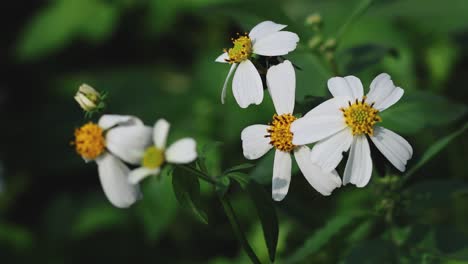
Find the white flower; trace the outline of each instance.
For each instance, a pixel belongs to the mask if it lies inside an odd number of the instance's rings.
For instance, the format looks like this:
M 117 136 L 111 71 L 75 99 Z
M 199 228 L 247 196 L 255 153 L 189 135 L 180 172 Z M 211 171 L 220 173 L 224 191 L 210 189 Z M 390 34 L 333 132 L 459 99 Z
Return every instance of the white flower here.
M 246 128 L 242 131 L 241 136 L 244 156 L 248 159 L 258 159 L 273 147 L 277 148 L 276 149 L 273 168 L 272 191 L 273 200 L 280 201 L 286 196 L 289 188 L 291 177 L 291 152 L 293 152 L 297 163 L 300 169 L 309 183 L 319 192 L 323 195 L 330 195 L 333 190 L 341 185 L 341 180 L 335 171 L 331 172 L 324 172 L 316 165 L 310 161 L 310 149 L 304 145 L 293 145 L 292 142 L 293 135 L 290 130 L 290 126 L 295 122 L 296 118 L 292 114 L 294 109 L 295 97 L 295 75 L 293 66 L 288 60 L 278 65 L 271 67 L 267 73 L 267 84 L 277 113 L 273 117 L 273 122 L 269 125 L 253 125 Z
M 101 100 L 101 95 L 95 89 L 90 86 L 86 84 L 82 84 L 79 88 L 74 98 L 83 110 L 88 111 L 92 111 L 96 109 L 99 105 Z
M 161 166 L 166 162 L 176 164 L 184 164 L 192 162 L 197 158 L 196 143 L 194 139 L 190 138 L 184 138 L 177 141 L 171 145 L 166 149 L 166 143 L 170 125 L 165 119 L 160 119 L 154 124 L 153 135 L 153 139 L 154 145 L 147 148 L 141 160 L 141 167 L 140 167 L 131 171 L 128 181 L 133 184 L 135 184 L 139 182 L 147 176 L 159 174 Z
M 382 120 L 378 114 L 397 102 L 402 96 L 404 92 L 402 88 L 396 87 L 388 74 L 382 73 L 373 80 L 370 86 L 370 90 L 367 96 L 363 96 L 363 86 L 360 80 L 353 76 L 331 78 L 328 82 L 328 87 L 334 98 L 326 101 L 310 111 L 302 118 L 298 120 L 292 125 L 291 130 L 294 134 L 293 144 L 307 144 L 319 141 L 311 152 L 311 161 L 316 163 L 326 171 L 334 169 L 339 163 L 343 157 L 342 152 L 350 150 L 343 178 L 343 184 L 351 183 L 359 187 L 365 187 L 370 179 L 372 171 L 372 163 L 369 145 L 366 134 L 380 151 L 399 171 L 405 171 L 407 161 L 411 158 L 413 151 L 409 143 L 403 138 L 397 134 L 375 124 Z
M 232 90 L 235 98 L 240 107 L 245 108 L 252 104 L 260 104 L 263 99 L 263 87 L 261 78 L 253 63 L 248 59 L 254 54 L 265 56 L 279 56 L 287 54 L 295 49 L 299 38 L 295 33 L 285 31 L 281 31 L 286 25 L 277 24 L 271 21 L 264 21 L 253 28 L 249 34 L 241 35 L 232 42 L 234 46 L 219 56 L 215 61 L 223 63 L 228 63 L 232 64 L 226 79 L 224 83 L 221 98 L 222 103 L 224 103 L 226 92 L 227 83 L 231 76 L 237 68 L 232 81 Z
M 128 183 L 129 168 L 125 165 L 123 161 L 132 164 L 138 164 L 143 156 L 145 148 L 151 144 L 151 127 L 144 126 L 142 122 L 138 118 L 130 116 L 110 115 L 105 115 L 100 118 L 97 124 L 90 122 L 75 130 L 75 139 L 74 143 L 77 153 L 81 155 L 85 161 L 93 160 L 97 162 L 99 175 L 102 187 L 109 201 L 115 206 L 121 208 L 129 207 L 141 197 L 139 186 Z

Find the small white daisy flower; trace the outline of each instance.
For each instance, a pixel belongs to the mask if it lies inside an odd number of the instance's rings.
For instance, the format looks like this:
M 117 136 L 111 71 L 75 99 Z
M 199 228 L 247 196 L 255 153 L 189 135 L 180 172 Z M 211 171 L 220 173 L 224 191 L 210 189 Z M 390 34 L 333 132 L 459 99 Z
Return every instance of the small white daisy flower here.
M 193 162 L 197 158 L 196 143 L 194 139 L 190 138 L 184 138 L 176 141 L 166 149 L 166 143 L 170 125 L 165 119 L 160 119 L 154 124 L 153 135 L 153 139 L 154 145 L 147 148 L 144 153 L 143 157 L 140 161 L 142 166 L 130 172 L 129 181 L 130 183 L 135 184 L 139 182 L 148 176 L 153 175 L 159 175 L 161 167 L 165 162 L 176 164 L 185 164 Z
M 233 47 L 221 54 L 215 61 L 222 63 L 228 63 L 232 65 L 223 86 L 221 100 L 224 105 L 227 83 L 233 73 L 235 72 L 232 83 L 232 89 L 234 97 L 241 108 L 245 108 L 252 104 L 260 104 L 263 99 L 263 87 L 260 75 L 254 65 L 249 59 L 254 54 L 265 56 L 278 56 L 285 55 L 292 51 L 296 48 L 299 37 L 294 33 L 286 31 L 281 31 L 286 25 L 277 24 L 271 21 L 264 21 L 253 28 L 249 34 L 241 35 L 237 38 L 233 40 Z
M 375 124 L 383 120 L 378 114 L 397 102 L 402 96 L 404 92 L 402 88 L 396 87 L 388 74 L 382 73 L 373 80 L 370 86 L 370 90 L 367 96 L 363 96 L 363 85 L 357 77 L 352 76 L 331 78 L 328 82 L 329 91 L 335 97 L 324 102 L 310 111 L 302 118 L 298 120 L 291 126 L 291 130 L 294 134 L 293 144 L 306 144 L 318 142 L 311 152 L 311 161 L 322 167 L 326 172 L 335 168 L 343 157 L 342 152 L 350 150 L 343 178 L 343 184 L 351 183 L 359 187 L 363 187 L 367 185 L 370 179 L 372 171 L 372 162 L 367 135 L 379 150 L 399 171 L 405 171 L 407 161 L 411 158 L 413 151 L 409 143 L 402 137 L 395 133 Z
M 128 183 L 129 168 L 125 165 L 123 161 L 132 164 L 138 164 L 143 156 L 145 148 L 151 144 L 151 127 L 145 126 L 138 118 L 130 116 L 110 115 L 104 115 L 99 119 L 98 124 L 90 122 L 75 130 L 75 140 L 73 143 L 77 152 L 85 161 L 89 161 L 93 160 L 97 162 L 100 181 L 105 194 L 110 202 L 115 206 L 121 208 L 126 208 L 130 206 L 141 197 L 139 186 Z
M 291 125 L 295 122 L 296 118 L 292 114 L 294 109 L 295 97 L 295 75 L 293 66 L 288 60 L 282 63 L 271 67 L 267 73 L 267 85 L 270 93 L 277 113 L 273 117 L 273 122 L 269 125 L 253 125 L 244 129 L 241 134 L 243 153 L 246 158 L 251 160 L 260 158 L 262 156 L 272 148 L 276 148 L 273 168 L 272 191 L 272 198 L 277 201 L 281 201 L 287 194 L 290 185 L 292 164 L 291 153 L 293 153 L 300 169 L 309 183 L 319 192 L 323 195 L 330 195 L 333 190 L 341 185 L 341 179 L 335 171 L 330 172 L 326 172 L 310 161 L 310 149 L 304 145 L 296 145 L 292 143 L 293 134 L 290 130 Z

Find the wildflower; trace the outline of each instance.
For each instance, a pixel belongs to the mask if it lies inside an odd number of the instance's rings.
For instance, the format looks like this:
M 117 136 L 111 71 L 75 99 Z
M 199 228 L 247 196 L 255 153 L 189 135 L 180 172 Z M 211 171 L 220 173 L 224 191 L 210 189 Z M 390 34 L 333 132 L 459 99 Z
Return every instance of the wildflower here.
M 299 38 L 295 33 L 285 31 L 281 31 L 286 25 L 277 24 L 271 21 L 264 21 L 253 28 L 249 34 L 240 35 L 235 39 L 233 39 L 233 47 L 227 50 L 216 59 L 216 62 L 227 63 L 231 64 L 231 67 L 224 83 L 221 98 L 222 103 L 224 103 L 226 92 L 227 83 L 233 73 L 235 72 L 232 83 L 232 89 L 235 98 L 240 107 L 245 108 L 252 104 L 260 104 L 263 99 L 263 87 L 260 75 L 254 65 L 250 60 L 255 54 L 265 56 L 279 56 L 287 54 L 295 49 Z
M 155 124 L 153 130 L 153 141 L 154 145 L 147 147 L 141 160 L 141 167 L 135 169 L 131 172 L 128 180 L 130 183 L 135 184 L 139 182 L 149 175 L 158 175 L 162 166 L 166 162 L 176 164 L 184 164 L 192 162 L 197 158 L 196 143 L 194 139 L 190 138 L 184 138 L 177 141 L 171 145 L 166 149 L 166 143 L 170 125 L 165 119 L 159 119 Z
M 79 88 L 74 98 L 76 101 L 84 111 L 89 112 L 95 111 L 102 107 L 102 99 L 103 99 L 100 93 L 90 86 L 86 84 L 82 84 Z
M 376 125 L 383 120 L 378 114 L 397 102 L 402 96 L 404 92 L 402 88 L 396 87 L 388 74 L 382 73 L 373 80 L 370 86 L 370 90 L 367 96 L 363 96 L 363 86 L 360 80 L 353 76 L 331 78 L 328 82 L 328 87 L 334 98 L 326 101 L 310 111 L 302 118 L 298 120 L 292 125 L 291 130 L 294 134 L 293 144 L 306 144 L 318 142 L 311 151 L 311 161 L 316 163 L 326 171 L 330 171 L 336 167 L 343 157 L 341 153 L 350 149 L 350 151 L 343 178 L 343 184 L 351 183 L 359 187 L 365 187 L 370 179 L 372 171 L 372 161 L 367 137 L 369 137 L 382 154 L 400 171 L 405 171 L 407 161 L 411 158 L 413 150 L 409 143 L 402 137 L 389 130 Z
M 293 67 L 289 61 L 286 61 L 270 68 L 267 73 L 267 84 L 277 113 L 273 117 L 273 121 L 268 125 L 253 125 L 244 129 L 241 134 L 243 153 L 246 158 L 251 160 L 260 158 L 273 147 L 276 148 L 273 169 L 272 192 L 272 198 L 277 201 L 281 201 L 287 194 L 289 188 L 291 177 L 291 165 L 292 167 L 291 154 L 293 153 L 300 169 L 309 183 L 319 192 L 323 195 L 330 195 L 333 190 L 341 185 L 341 180 L 335 171 L 331 172 L 324 172 L 316 165 L 310 161 L 310 149 L 306 146 L 302 144 L 292 144 L 293 134 L 290 129 L 291 125 L 295 123 L 297 118 L 292 115 L 294 109 L 295 95 L 295 75 Z
M 98 124 L 90 122 L 75 130 L 75 140 L 73 143 L 78 154 L 86 161 L 94 160 L 97 164 L 100 179 L 103 190 L 110 202 L 115 206 L 121 208 L 126 208 L 133 204 L 141 196 L 139 186 L 128 183 L 128 175 L 130 171 L 123 161 L 132 164 L 138 164 L 143 156 L 145 148 L 151 144 L 151 128 L 143 125 L 141 121 L 135 117 L 130 116 L 110 115 L 104 115 L 99 119 Z

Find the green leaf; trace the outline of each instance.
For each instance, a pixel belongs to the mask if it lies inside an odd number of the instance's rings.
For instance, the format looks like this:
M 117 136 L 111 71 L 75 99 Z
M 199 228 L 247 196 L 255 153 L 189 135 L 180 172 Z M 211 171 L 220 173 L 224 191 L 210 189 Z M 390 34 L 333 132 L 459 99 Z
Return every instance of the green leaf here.
M 200 184 L 197 176 L 183 171 L 178 167 L 176 167 L 173 172 L 172 184 L 175 195 L 182 207 L 189 209 L 196 215 L 201 222 L 208 224 L 208 219 L 206 213 L 201 209 L 200 194 Z
M 445 254 L 450 254 L 462 251 L 464 249 L 468 249 L 468 237 L 459 230 L 457 230 L 452 227 L 444 225 L 436 227 L 435 234 L 435 238 L 436 244 L 438 249 Z
M 362 213 L 348 213 L 346 214 L 338 215 L 333 218 L 326 223 L 323 227 L 319 229 L 309 238 L 304 242 L 303 246 L 298 249 L 289 256 L 283 263 L 304 263 L 307 257 L 317 252 L 345 227 L 358 220 L 362 217 Z
M 350 253 L 346 258 L 344 262 L 346 264 L 358 263 L 361 264 L 366 263 L 370 264 L 379 263 L 399 263 L 396 257 L 396 246 L 389 241 L 378 239 L 368 241 L 364 241 L 354 246 Z
M 274 204 L 269 193 L 264 190 L 263 186 L 251 180 L 247 186 L 247 190 L 254 204 L 261 223 L 265 240 L 268 250 L 269 256 L 271 261 L 274 262 L 275 258 L 278 241 L 279 228 L 278 223 L 278 219 Z
M 230 168 L 226 170 L 225 170 L 223 174 L 228 174 L 232 172 L 238 171 L 251 169 L 251 168 L 255 167 L 255 164 L 248 163 L 244 163 Z
M 467 111 L 467 107 L 464 105 L 452 102 L 445 98 L 440 96 L 425 92 L 417 91 L 403 97 L 401 101 L 381 113 L 382 121 L 383 119 L 382 126 L 404 134 L 413 134 L 418 132 L 425 128 L 430 127 L 446 125 L 456 120 L 465 115 Z
M 424 153 L 418 162 L 407 172 L 405 176 L 405 180 L 407 179 L 415 172 L 426 163 L 430 160 L 441 151 L 452 141 L 463 133 L 468 127 L 468 123 L 465 123 L 465 125 L 456 131 L 442 138 L 430 146 L 428 150 Z
M 107 201 L 103 201 L 103 204 L 94 204 L 91 206 L 84 207 L 80 212 L 72 228 L 72 236 L 77 239 L 81 239 L 96 232 L 112 228 L 123 225 L 128 221 L 128 215 L 123 211 L 112 207 L 107 204 Z
M 250 181 L 250 179 L 249 175 L 241 172 L 232 172 L 228 174 L 225 175 L 227 176 L 239 183 L 240 186 L 244 189 L 245 189 Z
M 342 61 L 344 70 L 344 72 L 348 74 L 355 73 L 361 71 L 378 63 L 385 57 L 389 55 L 394 57 L 398 56 L 396 49 L 376 44 L 364 44 L 356 46 L 346 49 L 339 54 L 339 61 Z

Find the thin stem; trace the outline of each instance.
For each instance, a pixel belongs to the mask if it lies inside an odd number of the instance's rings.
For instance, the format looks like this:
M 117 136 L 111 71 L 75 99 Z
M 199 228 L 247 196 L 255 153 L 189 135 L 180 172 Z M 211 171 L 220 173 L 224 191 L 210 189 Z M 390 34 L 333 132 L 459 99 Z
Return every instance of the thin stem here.
M 343 24 L 337 32 L 336 37 L 337 43 L 339 43 L 338 41 L 344 34 L 350 25 L 358 18 L 369 8 L 373 1 L 374 0 L 362 0 L 354 11 L 344 24 Z
M 223 206 L 225 212 L 228 217 L 234 232 L 237 238 L 241 244 L 246 253 L 252 262 L 253 263 L 257 264 L 261 264 L 260 260 L 258 258 L 253 250 L 249 244 L 241 228 L 236 216 L 233 208 L 227 196 L 218 196 Z
M 178 165 L 178 167 L 183 169 L 196 175 L 203 180 L 211 184 L 216 186 L 220 185 L 218 182 L 211 177 L 205 173 L 199 170 L 198 169 L 188 165 Z

